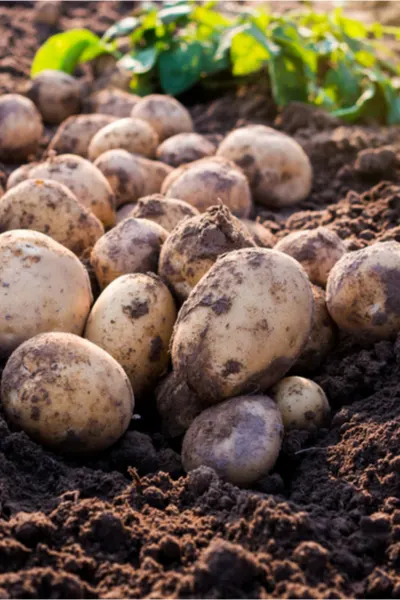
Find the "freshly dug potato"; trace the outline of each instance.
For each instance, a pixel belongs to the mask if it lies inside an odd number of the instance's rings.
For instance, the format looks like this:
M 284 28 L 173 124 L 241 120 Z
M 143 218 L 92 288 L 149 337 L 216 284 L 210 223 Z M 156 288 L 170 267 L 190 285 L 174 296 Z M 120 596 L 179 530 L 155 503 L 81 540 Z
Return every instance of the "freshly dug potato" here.
M 160 194 L 153 194 L 139 199 L 137 204 L 133 205 L 133 209 L 130 216 L 152 220 L 162 226 L 165 230 L 169 232 L 173 230 L 179 222 L 188 217 L 199 215 L 199 211 L 196 208 L 185 202 L 174 198 L 167 198 Z
M 163 435 L 169 438 L 174 438 L 183 435 L 193 421 L 206 407 L 192 390 L 188 386 L 185 382 L 180 381 L 172 371 L 163 380 L 156 389 L 155 395 L 158 412 L 161 418 L 161 427 Z
M 71 115 L 79 113 L 81 109 L 81 94 L 79 81 L 74 77 L 61 71 L 48 69 L 40 72 L 30 83 L 26 93 L 27 97 L 31 99 L 38 109 L 46 123 L 53 124 L 59 124 Z
M 284 427 L 288 430 L 293 429 L 302 429 L 311 430 L 322 426 L 329 416 L 330 412 L 330 407 L 326 396 L 322 388 L 311 380 L 296 376 L 291 376 L 283 379 L 271 389 L 271 395 L 274 399 L 281 414 Z
M 14 230 L 0 235 L 0 352 L 1 356 L 7 356 L 20 344 L 39 333 L 50 331 L 61 331 L 82 334 L 92 301 L 92 294 L 88 274 L 82 263 L 71 251 L 42 233 L 25 230 Z
M 105 287 L 119 276 L 130 273 L 136 273 L 157 272 L 158 260 L 161 247 L 168 235 L 164 229 L 154 222 L 144 219 L 137 219 L 128 217 L 99 239 L 96 243 L 91 254 L 91 263 L 101 288 Z
M 8 190 L 29 178 L 29 174 L 32 169 L 40 163 L 35 162 L 23 165 L 12 171 L 7 180 L 6 189 Z
M 238 219 L 232 215 L 226 206 L 221 205 L 210 208 L 203 214 L 186 219 L 175 227 L 163 245 L 160 255 L 159 268 L 159 274 L 166 281 L 178 300 L 182 302 L 187 298 L 194 287 L 210 268 L 221 254 L 242 248 L 255 247 L 255 244 L 250 234 Z
M 118 440 L 128 427 L 133 413 L 134 399 L 130 383 L 121 366 L 106 352 L 89 341 L 68 333 L 43 333 L 25 342 L 12 354 L 4 370 L 1 385 L 1 398 L 4 411 L 11 422 L 22 429 L 35 440 L 56 450 L 67 453 L 79 453 L 99 451 L 108 447 Z
M 103 153 L 97 159 L 94 164 L 103 174 L 108 181 L 116 196 L 117 203 L 117 207 L 127 203 L 134 202 L 141 197 L 160 192 L 162 183 L 167 176 L 172 171 L 171 167 L 160 162 L 147 159 L 141 156 L 135 155 L 123 149 L 114 149 Z
M 132 109 L 131 114 L 132 118 L 139 118 L 148 122 L 158 134 L 160 143 L 166 139 L 180 133 L 193 132 L 193 123 L 190 114 L 187 110 L 181 103 L 171 96 L 156 94 L 150 94 L 141 99 Z
M 261 125 L 251 125 L 233 130 L 222 142 L 217 151 L 217 155 L 233 161 L 243 169 L 249 181 L 254 201 L 265 206 L 278 207 L 291 206 L 306 198 L 310 192 L 312 183 L 312 169 L 309 159 L 299 144 L 292 138 L 269 127 Z
M 64 185 L 52 180 L 33 180 L 28 179 L 9 190 L 0 201 L 0 232 L 16 229 L 30 229 L 44 233 L 80 256 L 89 248 L 93 247 L 95 243 L 104 233 L 103 225 L 94 215 L 80 204 L 74 194 Z
M 307 273 L 311 282 L 325 288 L 330 270 L 334 265 L 346 252 L 346 248 L 343 242 L 335 232 L 323 227 L 319 227 L 312 230 L 296 231 L 286 236 L 275 245 L 275 249 L 291 256 L 297 260 L 303 267 Z
M 283 436 L 282 418 L 273 400 L 267 396 L 256 395 L 252 396 L 241 396 L 227 400 L 202 412 L 191 424 L 184 437 L 182 449 L 182 460 L 185 471 L 188 472 L 201 466 L 208 466 L 215 470 L 220 477 L 235 485 L 248 486 L 272 469 L 280 452 Z
M 130 117 L 133 108 L 141 99 L 139 96 L 116 88 L 109 88 L 101 90 L 90 97 L 89 102 L 90 111 L 94 113 L 98 113 L 110 115 L 120 118 Z
M 132 215 L 131 214 L 133 209 L 136 205 L 136 203 L 130 203 L 122 205 L 117 211 L 116 216 L 116 222 L 117 224 L 129 216 L 134 216 Z
M 400 330 L 400 243 L 392 241 L 375 244 L 361 250 L 345 254 L 335 265 L 329 274 L 326 299 L 329 312 L 333 319 L 340 328 L 358 337 L 370 337 L 376 339 L 383 339 L 395 336 Z
M 89 145 L 91 140 L 95 134 L 106 126 L 117 120 L 116 118 L 109 115 L 95 114 L 83 114 L 85 115 L 72 116 L 65 120 L 59 127 L 49 146 L 49 150 L 53 150 L 60 154 L 66 153 L 78 155 L 87 158 Z
M 16 94 L 6 94 L 0 97 L 0 159 L 4 162 L 16 162 L 24 160 L 36 152 L 41 137 L 43 132 L 43 126 L 40 114 L 31 100 L 20 95 Z
M 230 252 L 219 258 L 194 288 L 179 312 L 172 339 L 172 364 L 179 378 L 185 381 L 200 397 L 210 404 L 236 395 L 267 390 L 287 372 L 304 348 L 311 330 L 313 310 L 313 302 L 311 286 L 305 271 L 294 259 L 280 252 L 258 248 L 249 248 Z
M 254 221 L 247 219 L 241 219 L 241 221 L 249 231 L 256 245 L 260 247 L 269 248 L 273 248 L 276 243 L 275 235 L 265 227 L 258 221 Z
M 122 276 L 112 282 L 101 294 L 94 305 L 89 316 L 85 331 L 85 337 L 113 356 L 124 369 L 131 383 L 136 398 L 155 387 L 157 381 L 167 370 L 169 359 L 169 343 L 176 318 L 176 310 L 174 301 L 167 287 L 156 275 L 136 273 Z
M 226 205 L 236 217 L 248 217 L 252 206 L 251 193 L 247 180 L 243 173 L 231 162 L 215 157 L 203 159 L 184 165 L 173 171 L 165 178 L 160 191 L 168 197 L 179 198 L 194 206 L 201 212 L 214 205 L 219 201 Z
M 216 151 L 216 147 L 202 135 L 195 133 L 180 133 L 165 140 L 157 149 L 156 155 L 159 160 L 175 168 L 185 163 L 189 163 L 205 157 L 214 155 Z
M 93 161 L 106 151 L 114 149 L 121 149 L 150 158 L 154 156 L 158 141 L 158 136 L 151 126 L 144 120 L 129 118 L 120 119 L 106 126 L 95 134 L 92 139 L 89 146 L 88 153 L 89 158 Z

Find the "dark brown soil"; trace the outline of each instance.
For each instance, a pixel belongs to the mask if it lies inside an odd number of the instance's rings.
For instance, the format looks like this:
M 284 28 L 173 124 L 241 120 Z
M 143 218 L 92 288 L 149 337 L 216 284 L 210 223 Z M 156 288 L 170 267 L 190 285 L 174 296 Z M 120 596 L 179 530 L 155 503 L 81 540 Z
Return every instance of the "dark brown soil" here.
M 134 420 L 129 431 L 117 445 L 103 455 L 80 462 L 67 461 L 41 448 L 22 433 L 11 431 L 0 415 L 0 598 L 98 598 L 132 597 L 163 598 L 269 598 L 400 598 L 400 534 L 400 338 L 364 347 L 345 337 L 314 377 L 323 386 L 334 409 L 330 426 L 317 434 L 295 431 L 285 437 L 283 451 L 274 472 L 258 482 L 253 490 L 242 490 L 220 481 L 212 471 L 203 468 L 184 478 L 181 467 L 178 442 L 171 447 L 161 434 L 151 397 L 145 414 Z M 279 114 L 258 87 L 191 108 L 199 131 L 217 135 L 246 122 L 273 123 L 298 138 L 313 161 L 315 179 L 311 197 L 290 215 L 258 210 L 279 237 L 288 231 L 328 224 L 354 249 L 379 240 L 400 239 L 399 129 L 344 128 L 325 115 L 297 104 Z M 33 25 L 31 3 L 1 2 L 0 7 L 0 91 L 15 91 L 27 75 L 32 54 L 50 31 Z M 118 2 L 72 2 L 64 7 L 61 28 L 88 24 L 97 32 L 129 8 Z

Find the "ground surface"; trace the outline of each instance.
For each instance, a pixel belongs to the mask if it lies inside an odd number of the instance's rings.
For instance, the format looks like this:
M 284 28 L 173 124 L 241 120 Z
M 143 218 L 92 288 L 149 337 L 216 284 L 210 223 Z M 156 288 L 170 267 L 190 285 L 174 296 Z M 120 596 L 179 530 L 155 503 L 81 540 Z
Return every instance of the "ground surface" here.
M 398 498 L 400 473 L 400 338 L 366 348 L 344 338 L 315 378 L 328 394 L 334 413 L 330 427 L 315 436 L 295 431 L 287 437 L 276 471 L 259 482 L 254 490 L 244 491 L 219 481 L 212 471 L 204 470 L 183 478 L 178 449 L 169 447 L 150 418 L 138 420 L 118 445 L 104 455 L 80 464 L 63 460 L 30 441 L 25 434 L 11 431 L 0 415 L 0 598 L 220 597 L 327 598 L 345 597 L 392 598 L 400 597 L 400 503 Z M 394 129 L 343 128 L 325 116 L 300 106 L 292 106 L 277 117 L 275 109 L 255 88 L 240 97 L 229 96 L 192 109 L 199 132 L 219 134 L 245 122 L 273 123 L 296 136 L 309 154 L 314 165 L 315 179 L 312 195 L 293 215 L 261 214 L 279 236 L 286 231 L 326 224 L 334 228 L 352 249 L 380 240 L 400 239 L 400 130 Z M 48 32 L 34 28 L 29 3 L 0 2 L 0 90 L 13 92 L 27 75 L 32 54 Z M 86 23 L 99 31 L 125 8 L 117 2 L 69 3 L 61 27 Z

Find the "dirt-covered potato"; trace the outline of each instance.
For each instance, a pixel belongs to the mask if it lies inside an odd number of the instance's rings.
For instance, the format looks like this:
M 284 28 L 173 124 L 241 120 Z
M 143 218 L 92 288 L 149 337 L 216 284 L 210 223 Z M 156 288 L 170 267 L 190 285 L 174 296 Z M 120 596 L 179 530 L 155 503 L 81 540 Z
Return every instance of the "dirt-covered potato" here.
M 161 419 L 161 427 L 163 435 L 169 438 L 174 438 L 183 435 L 193 421 L 206 407 L 200 400 L 196 394 L 188 387 L 187 383 L 180 380 L 176 377 L 175 373 L 171 372 L 164 378 L 155 391 L 157 409 Z
M 91 112 L 105 114 L 120 118 L 129 117 L 134 106 L 140 101 L 140 97 L 136 95 L 117 88 L 108 88 L 95 93 L 89 99 L 89 108 Z
M 30 99 L 18 94 L 6 94 L 0 97 L 0 159 L 4 162 L 16 162 L 24 160 L 36 152 L 41 137 L 43 132 L 43 124 L 40 114 L 34 104 Z
M 230 252 L 219 258 L 194 288 L 179 312 L 172 339 L 172 363 L 177 375 L 189 385 L 200 397 L 209 403 L 215 403 L 225 398 L 245 393 L 265 391 L 286 373 L 304 348 L 311 330 L 313 310 L 313 302 L 311 285 L 305 271 L 294 259 L 280 252 L 258 248 L 249 248 Z
M 150 158 L 154 157 L 158 142 L 158 136 L 150 124 L 140 119 L 135 119 L 128 117 L 123 119 L 119 119 L 107 125 L 94 135 L 89 145 L 88 152 L 89 159 L 93 161 L 106 151 L 114 149 L 121 149 Z
M 180 133 L 165 140 L 157 149 L 156 155 L 159 160 L 168 164 L 175 168 L 185 163 L 189 163 L 205 157 L 214 155 L 216 151 L 216 147 L 208 139 L 201 135 L 196 133 Z
M 309 160 L 302 148 L 294 139 L 269 127 L 261 125 L 250 125 L 232 131 L 222 142 L 217 150 L 217 154 L 235 162 L 243 169 L 249 181 L 254 201 L 260 204 L 273 207 L 280 207 L 293 205 L 307 197 L 310 192 L 312 183 L 312 168 Z
M 146 96 L 136 103 L 131 112 L 132 118 L 139 118 L 148 122 L 158 134 L 160 143 L 166 139 L 180 133 L 193 132 L 193 123 L 190 115 L 186 108 L 178 101 L 174 98 L 166 95 L 155 94 L 151 94 Z
M 133 413 L 134 399 L 129 381 L 121 366 L 106 352 L 92 343 L 73 334 L 55 332 L 38 335 L 19 346 L 8 360 L 2 376 L 1 389 L 2 406 L 9 420 L 37 441 L 56 450 L 70 454 L 99 451 L 108 447 L 118 440 L 128 427 Z
M 41 0 L 35 2 L 34 9 L 34 19 L 36 23 L 40 23 L 52 27 L 56 26 L 58 22 L 61 15 L 62 9 L 62 4 L 61 0 Z
M 130 216 L 152 220 L 162 226 L 165 230 L 169 232 L 173 230 L 179 222 L 188 217 L 199 215 L 199 211 L 196 208 L 185 202 L 174 198 L 167 198 L 160 194 L 153 194 L 139 199 L 136 205 L 134 205 Z
M 276 243 L 275 235 L 258 221 L 254 221 L 247 219 L 241 219 L 241 221 L 245 226 L 251 234 L 254 241 L 257 246 L 267 248 L 273 248 Z
M 346 252 L 346 247 L 342 241 L 336 233 L 324 227 L 319 227 L 312 230 L 297 231 L 289 234 L 283 238 L 275 245 L 275 249 L 291 256 L 297 260 L 303 267 L 307 273 L 311 282 L 325 288 L 329 273 L 334 265 Z
M 216 157 L 203 159 L 184 165 L 173 171 L 166 177 L 161 187 L 161 192 L 168 197 L 178 198 L 196 207 L 199 211 L 203 212 L 220 201 L 227 206 L 236 217 L 246 217 L 250 214 L 252 203 L 250 189 L 245 175 L 232 162 Z
M 88 273 L 77 257 L 69 250 L 49 237 L 39 232 L 24 230 L 14 230 L 0 235 L 0 355 L 5 356 L 11 353 L 18 345 L 39 333 L 50 331 L 61 331 L 82 334 L 92 301 L 92 295 Z
M 117 224 L 129 216 L 134 216 L 130 214 L 132 213 L 132 211 L 136 205 L 136 203 L 130 203 L 122 205 L 117 211 L 116 216 L 116 222 Z
M 121 222 L 97 241 L 91 253 L 91 263 L 101 288 L 105 287 L 115 279 L 123 274 L 136 273 L 157 272 L 160 249 L 169 234 L 160 225 L 148 220 L 129 217 Z
M 177 299 L 182 302 L 187 298 L 194 287 L 222 254 L 243 248 L 256 247 L 252 237 L 240 220 L 233 216 L 226 206 L 220 205 L 211 208 L 203 214 L 186 219 L 175 227 L 163 245 L 160 255 L 159 268 L 159 273 L 173 291 Z
M 136 155 L 122 149 L 114 149 L 103 153 L 97 159 L 94 164 L 101 171 L 108 181 L 116 196 L 117 207 L 127 203 L 135 202 L 140 198 L 148 195 L 160 192 L 162 183 L 167 176 L 172 170 L 172 168 L 158 161 L 149 160 L 144 157 Z
M 400 243 L 393 241 L 389 241 L 375 244 L 361 250 L 345 254 L 335 265 L 329 274 L 326 299 L 329 312 L 333 319 L 340 328 L 358 337 L 370 337 L 376 339 L 383 339 L 395 336 L 400 330 Z
M 169 344 L 176 317 L 176 310 L 174 301 L 167 287 L 156 275 L 136 273 L 122 276 L 110 283 L 101 294 L 94 305 L 89 316 L 85 331 L 85 337 L 102 348 L 117 360 L 124 369 L 129 378 L 136 398 L 154 389 L 158 379 L 166 372 L 169 360 Z
M 40 72 L 29 84 L 26 94 L 34 103 L 41 114 L 45 122 L 51 124 L 59 124 L 70 116 L 79 113 L 81 109 L 81 94 L 79 81 L 74 77 L 61 71 L 48 69 Z
M 283 379 L 271 389 L 271 395 L 274 399 L 281 414 L 284 427 L 286 430 L 295 429 L 302 429 L 311 430 L 322 426 L 328 419 L 330 412 L 330 407 L 326 396 L 322 388 L 311 380 L 296 376 L 291 376 Z
M 182 449 L 182 460 L 184 469 L 188 472 L 201 466 L 207 466 L 215 470 L 220 477 L 235 485 L 244 486 L 250 485 L 263 475 L 267 474 L 274 466 L 280 451 L 283 437 L 282 419 L 274 401 L 267 396 L 253 395 L 233 398 L 204 410 L 191 424 L 184 437 Z
M 40 163 L 33 162 L 25 165 L 22 165 L 11 172 L 7 180 L 6 189 L 8 190 L 29 178 L 29 174 L 32 169 Z
M 72 116 L 67 119 L 60 125 L 51 141 L 49 145 L 49 150 L 53 150 L 59 154 L 74 154 L 87 158 L 89 145 L 91 140 L 95 134 L 107 125 L 117 120 L 116 118 L 109 115 L 95 114 L 83 114 L 85 115 Z

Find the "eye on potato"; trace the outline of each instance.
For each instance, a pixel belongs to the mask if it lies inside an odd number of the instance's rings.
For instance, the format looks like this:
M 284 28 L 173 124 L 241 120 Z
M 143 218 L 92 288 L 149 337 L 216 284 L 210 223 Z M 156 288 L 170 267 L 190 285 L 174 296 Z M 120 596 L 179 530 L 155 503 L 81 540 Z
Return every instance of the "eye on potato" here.
M 312 326 L 313 304 L 311 285 L 305 272 L 295 260 L 279 251 L 256 248 L 248 248 L 230 252 L 220 257 L 194 288 L 180 310 L 172 338 L 172 360 L 174 371 L 206 402 L 211 404 L 236 395 L 266 391 L 288 371 L 302 351 L 308 339 Z
M 31 100 L 18 94 L 5 94 L 0 97 L 0 159 L 4 162 L 16 162 L 24 160 L 36 152 L 41 137 L 43 132 L 43 125 L 41 116 L 34 104 Z
M 35 440 L 56 450 L 67 453 L 82 453 L 103 450 L 118 440 L 129 426 L 134 406 L 134 399 L 130 383 L 121 366 L 105 351 L 88 341 L 72 334 L 56 332 L 38 335 L 19 346 L 9 359 L 3 373 L 1 385 L 1 401 L 6 415 L 11 422 L 22 429 Z
M 96 133 L 91 140 L 88 150 L 89 159 L 93 161 L 106 151 L 114 149 L 121 149 L 150 158 L 154 156 L 158 143 L 158 136 L 152 127 L 145 121 L 128 117 L 123 119 L 119 119 L 107 125 Z
M 184 437 L 182 449 L 182 460 L 185 471 L 188 472 L 201 466 L 208 466 L 215 470 L 220 477 L 235 485 L 247 486 L 253 483 L 263 475 L 268 473 L 274 466 L 280 451 L 283 435 L 282 418 L 273 400 L 267 396 L 255 395 L 232 398 L 205 410 L 192 422 Z
M 41 114 L 45 122 L 51 124 L 59 124 L 71 115 L 81 112 L 81 94 L 79 81 L 74 77 L 61 71 L 48 69 L 40 72 L 29 84 L 26 94 L 34 103 Z
M 157 409 L 161 419 L 161 428 L 163 435 L 169 438 L 174 438 L 183 435 L 193 421 L 206 407 L 200 400 L 196 394 L 189 388 L 186 382 L 179 380 L 175 373 L 171 372 L 163 379 L 156 389 L 155 393 Z
M 158 160 L 168 164 L 174 168 L 178 167 L 182 164 L 192 162 L 202 158 L 214 155 L 216 151 L 216 147 L 202 135 L 195 133 L 180 133 L 165 140 L 157 149 L 156 155 Z
M 179 133 L 193 132 L 193 123 L 190 114 L 184 106 L 174 98 L 166 95 L 154 94 L 150 94 L 138 101 L 132 109 L 131 114 L 132 118 L 139 118 L 148 122 L 158 134 L 160 142 Z
M 140 198 L 133 208 L 131 215 L 136 218 L 143 218 L 151 220 L 157 223 L 170 233 L 184 218 L 195 216 L 199 214 L 196 208 L 185 202 L 174 198 L 167 198 L 160 194 L 152 194 L 152 195 Z
M 241 219 L 241 221 L 245 226 L 249 232 L 257 246 L 267 248 L 273 248 L 276 243 L 275 237 L 271 231 L 270 231 L 258 221 L 254 221 L 247 219 Z
M 109 88 L 98 91 L 89 98 L 89 106 L 90 112 L 109 115 L 120 118 L 129 117 L 134 106 L 140 101 L 140 97 L 120 89 L 114 88 Z
M 286 430 L 295 429 L 302 429 L 311 430 L 322 426 L 328 419 L 330 412 L 330 407 L 326 395 L 320 386 L 311 380 L 296 376 L 291 376 L 283 379 L 271 389 L 271 396 L 273 397 L 282 416 L 283 424 Z
M 84 115 L 72 116 L 61 123 L 50 143 L 48 148 L 59 154 L 75 154 L 87 159 L 89 145 L 91 140 L 95 134 L 103 128 L 116 120 L 116 118 L 109 115 L 95 114 L 82 114 Z

